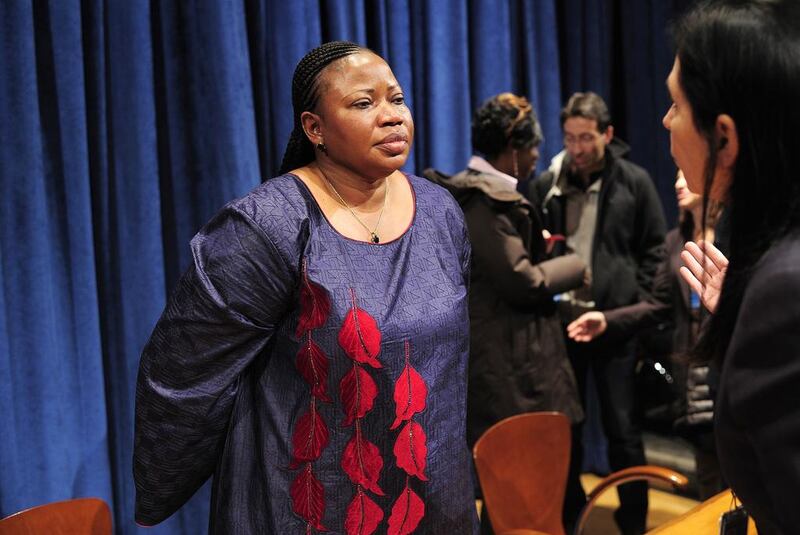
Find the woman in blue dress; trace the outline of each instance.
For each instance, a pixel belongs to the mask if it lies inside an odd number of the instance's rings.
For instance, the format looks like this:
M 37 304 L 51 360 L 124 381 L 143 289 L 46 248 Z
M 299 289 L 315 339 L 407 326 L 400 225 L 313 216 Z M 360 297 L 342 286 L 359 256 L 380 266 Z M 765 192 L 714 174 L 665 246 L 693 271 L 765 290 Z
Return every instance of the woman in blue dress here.
M 468 345 L 467 289 L 470 249 L 461 210 L 448 193 L 426 180 L 400 172 L 413 142 L 414 126 L 400 86 L 385 61 L 372 52 L 351 43 L 332 42 L 311 51 L 299 62 L 293 78 L 294 127 L 279 175 L 224 207 L 191 241 L 194 262 L 179 283 L 143 352 L 137 386 L 134 464 L 137 522 L 154 525 L 175 512 L 211 475 L 214 479 L 209 532 L 231 534 L 341 533 L 345 534 L 474 533 L 477 526 L 465 432 L 466 368 Z

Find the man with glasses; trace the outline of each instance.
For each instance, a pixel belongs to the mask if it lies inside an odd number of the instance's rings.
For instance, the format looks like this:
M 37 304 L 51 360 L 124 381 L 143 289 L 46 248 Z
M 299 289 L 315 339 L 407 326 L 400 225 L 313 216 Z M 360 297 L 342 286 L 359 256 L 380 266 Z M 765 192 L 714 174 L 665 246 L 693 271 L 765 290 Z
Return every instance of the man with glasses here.
M 531 183 L 529 194 L 530 201 L 541 213 L 545 226 L 551 234 L 552 255 L 576 253 L 591 267 L 589 282 L 585 287 L 556 296 L 564 326 L 588 310 L 604 310 L 635 303 L 647 295 L 657 267 L 662 258 L 665 223 L 661 203 L 649 174 L 642 168 L 623 158 L 629 151 L 628 145 L 616 138 L 606 103 L 596 93 L 573 93 L 561 113 L 565 150 L 554 166 Z M 609 330 L 593 342 L 578 344 L 568 340 L 568 350 L 583 399 L 586 404 L 586 378 L 590 367 L 594 377 L 602 422 L 608 442 L 609 463 L 612 471 L 645 463 L 641 432 L 633 418 L 635 350 L 634 342 Z M 632 483 L 619 487 L 620 509 L 614 514 L 623 535 L 644 533 L 647 509 L 647 483 Z M 567 523 L 586 500 L 583 488 L 567 488 L 564 517 Z M 570 470 L 580 470 L 582 461 L 581 428 L 574 428 L 573 452 Z

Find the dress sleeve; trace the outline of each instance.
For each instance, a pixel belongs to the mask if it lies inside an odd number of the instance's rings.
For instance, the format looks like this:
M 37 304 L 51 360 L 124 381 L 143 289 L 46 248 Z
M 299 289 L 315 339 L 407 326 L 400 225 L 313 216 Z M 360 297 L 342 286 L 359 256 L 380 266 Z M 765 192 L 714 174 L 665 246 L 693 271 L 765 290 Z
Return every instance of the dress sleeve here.
M 468 218 L 469 230 L 473 243 L 481 245 L 474 248 L 473 253 L 504 300 L 513 305 L 521 307 L 537 306 L 546 301 L 550 301 L 553 295 L 580 286 L 583 282 L 585 264 L 575 255 L 567 255 L 537 263 L 532 258 L 520 234 L 506 215 L 493 213 L 488 207 L 482 206 L 480 217 L 476 212 L 473 217 Z
M 255 358 L 266 358 L 262 351 L 272 334 L 287 315 L 296 285 L 297 269 L 283 258 L 269 237 L 247 214 L 229 206 L 217 215 L 192 241 L 193 264 L 180 280 L 143 351 L 137 378 L 133 469 L 136 489 L 136 521 L 144 525 L 157 524 L 175 512 L 212 474 L 223 445 L 240 375 Z
M 466 225 L 463 219 L 459 229 L 461 229 L 460 236 L 461 253 L 460 256 L 462 275 L 465 287 L 469 287 L 469 283 L 471 274 L 472 254 L 472 248 Z
M 751 468 L 756 471 L 765 493 L 762 501 L 770 504 L 776 522 L 784 533 L 795 532 L 800 524 L 800 508 L 796 507 L 800 489 L 800 404 L 797 399 L 800 388 L 800 282 L 796 265 L 786 263 L 778 269 L 773 269 L 754 276 L 743 303 L 723 370 L 724 388 L 733 420 L 755 455 L 756 466 Z

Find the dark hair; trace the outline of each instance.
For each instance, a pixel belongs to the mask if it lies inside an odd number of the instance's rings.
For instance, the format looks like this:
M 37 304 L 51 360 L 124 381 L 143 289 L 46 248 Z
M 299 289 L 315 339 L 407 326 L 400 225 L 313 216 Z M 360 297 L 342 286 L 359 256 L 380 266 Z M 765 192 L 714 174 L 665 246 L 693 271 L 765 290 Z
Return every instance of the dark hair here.
M 679 61 L 678 83 L 690 105 L 696 127 L 704 138 L 709 154 L 705 171 L 704 204 L 708 202 L 718 155 L 717 141 L 714 136 L 717 117 L 721 114 L 729 115 L 735 124 L 739 147 L 725 209 L 730 226 L 729 264 L 718 305 L 695 349 L 695 356 L 701 360 L 722 359 L 726 352 L 736 321 L 743 296 L 755 264 L 776 241 L 800 225 L 800 184 L 794 159 L 800 152 L 800 137 L 796 133 L 800 120 L 800 106 L 796 97 L 800 92 L 800 3 L 795 0 L 717 0 L 702 3 L 681 20 L 675 30 L 677 57 Z
M 701 222 L 695 222 L 693 213 L 689 210 L 684 210 L 679 213 L 678 222 L 678 226 L 680 234 L 685 241 L 691 241 L 695 239 L 695 231 L 698 225 L 703 224 L 703 228 L 710 228 L 714 229 L 719 221 L 722 213 L 722 205 L 713 201 L 709 201 L 708 204 L 705 204 Z
M 567 119 L 574 117 L 580 117 L 597 121 L 598 131 L 603 132 L 611 125 L 611 117 L 605 102 L 598 94 L 591 92 L 576 92 L 571 96 L 561 111 L 560 118 L 562 128 Z
M 543 140 L 542 132 L 534 110 L 526 98 L 509 93 L 502 93 L 487 100 L 476 110 L 473 116 L 471 129 L 473 150 L 490 158 L 495 158 L 509 146 L 517 149 L 539 145 Z
M 283 174 L 293 169 L 306 165 L 315 159 L 314 148 L 304 133 L 300 118 L 301 114 L 305 111 L 313 111 L 319 99 L 319 80 L 320 74 L 328 65 L 341 58 L 363 51 L 367 49 L 351 42 L 341 41 L 334 41 L 325 43 L 307 53 L 300 61 L 295 69 L 292 81 L 293 127 L 283 158 L 279 174 Z
M 717 223 L 719 222 L 723 207 L 719 202 L 713 200 L 703 201 L 702 221 L 695 221 L 694 216 L 691 210 L 680 210 L 678 220 L 678 226 L 679 232 L 684 241 L 694 241 L 696 228 L 702 224 L 704 228 L 711 228 L 716 230 Z M 676 182 L 681 172 L 679 169 L 676 173 Z

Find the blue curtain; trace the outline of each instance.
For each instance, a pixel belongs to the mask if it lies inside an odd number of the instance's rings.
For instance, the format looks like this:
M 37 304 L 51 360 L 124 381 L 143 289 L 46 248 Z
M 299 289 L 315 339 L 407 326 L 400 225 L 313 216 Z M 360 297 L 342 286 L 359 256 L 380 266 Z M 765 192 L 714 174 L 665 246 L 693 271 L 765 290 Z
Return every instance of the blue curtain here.
M 672 206 L 671 164 L 659 120 L 667 100 L 662 86 L 672 60 L 663 30 L 677 3 L 596 0 L 296 0 L 212 0 L 188 2 L 151 2 L 144 0 L 9 0 L 0 4 L 0 363 L 0 517 L 40 503 L 82 496 L 100 496 L 112 504 L 117 534 L 135 534 L 131 466 L 133 397 L 139 354 L 175 282 L 189 262 L 190 237 L 225 202 L 244 193 L 276 173 L 291 126 L 290 82 L 294 66 L 306 51 L 328 39 L 349 39 L 369 46 L 388 59 L 405 90 L 417 124 L 417 140 L 406 170 L 418 173 L 430 166 L 451 173 L 463 168 L 470 154 L 470 112 L 486 97 L 506 90 L 528 95 L 539 113 L 546 139 L 542 152 L 544 165 L 562 146 L 558 112 L 565 97 L 574 90 L 594 89 L 610 100 L 620 133 L 632 144 L 635 160 L 652 170 L 668 206 Z M 205 487 L 177 515 L 147 533 L 196 534 L 206 532 L 209 495 Z

